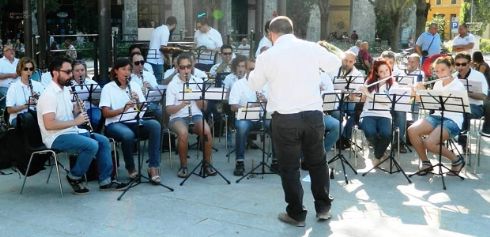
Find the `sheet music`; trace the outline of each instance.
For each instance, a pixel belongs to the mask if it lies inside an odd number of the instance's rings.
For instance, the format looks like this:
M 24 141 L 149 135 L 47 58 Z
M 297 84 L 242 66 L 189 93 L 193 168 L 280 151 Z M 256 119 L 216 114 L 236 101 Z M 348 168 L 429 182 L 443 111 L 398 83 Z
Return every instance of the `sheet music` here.
M 162 93 L 158 90 L 148 90 L 146 97 L 146 101 L 149 102 L 160 102 L 162 99 Z
M 122 114 L 121 115 L 119 121 L 124 122 L 132 122 L 136 121 L 136 115 L 138 114 L 140 119 L 142 119 L 146 111 L 146 107 L 144 107 L 139 113 L 133 108 L 129 108 L 127 111 Z
M 429 109 L 440 110 L 439 96 L 443 96 L 443 98 L 446 101 L 444 105 L 447 111 L 460 112 L 470 112 L 471 110 L 469 104 L 469 99 L 466 91 L 451 91 L 429 90 L 420 90 L 416 92 L 419 95 L 424 96 L 421 101 L 425 109 Z M 461 98 L 463 102 L 464 108 L 461 105 Z
M 210 87 L 205 93 L 205 99 L 208 100 L 216 100 L 221 101 L 226 99 L 227 97 L 228 99 L 228 93 L 230 92 L 226 91 L 223 87 Z
M 323 101 L 322 108 L 323 106 L 323 111 L 333 111 L 337 110 L 338 106 L 338 97 L 336 93 L 326 93 L 322 95 L 323 97 Z
M 483 93 L 482 90 L 482 82 L 480 81 L 464 79 L 459 79 L 463 84 L 468 91 L 468 93 Z
M 351 78 L 351 82 L 349 86 L 349 90 L 358 90 L 359 87 L 364 84 L 364 77 L 360 76 L 351 76 L 353 77 L 348 76 L 346 77 L 334 77 L 333 81 L 334 89 L 334 90 L 338 90 L 343 91 L 347 90 L 347 79 L 348 81 L 350 77 Z
M 411 87 L 416 80 L 417 80 L 417 76 L 415 76 L 409 75 L 411 76 L 407 76 L 397 77 L 397 82 L 400 87 Z
M 261 107 L 251 107 L 245 108 L 247 107 L 242 107 L 238 109 L 238 111 L 236 117 L 237 120 L 241 120 L 245 119 L 248 120 L 260 120 L 262 111 Z
M 391 88 L 388 94 L 376 93 L 374 96 L 373 110 L 390 110 L 392 105 L 393 95 L 396 95 L 395 98 L 396 101 L 395 106 L 393 109 L 394 111 L 403 112 L 411 112 L 411 89 L 404 87 L 397 87 L 395 88 Z

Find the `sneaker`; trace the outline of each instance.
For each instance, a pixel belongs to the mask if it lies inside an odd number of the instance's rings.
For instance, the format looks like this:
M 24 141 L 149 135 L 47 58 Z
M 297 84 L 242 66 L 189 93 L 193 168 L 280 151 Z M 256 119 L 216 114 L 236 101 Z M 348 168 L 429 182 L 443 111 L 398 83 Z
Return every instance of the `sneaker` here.
M 180 178 L 186 178 L 190 175 L 189 174 L 187 167 L 181 167 L 178 172 L 177 175 Z
M 330 210 L 327 210 L 316 214 L 316 217 L 318 221 L 325 221 L 330 219 L 331 217 Z
M 206 175 L 209 176 L 213 176 L 217 174 L 216 170 L 214 168 L 207 164 L 205 164 L 203 168 Z
M 71 186 L 72 187 L 75 194 L 85 194 L 89 192 L 88 188 L 86 188 L 83 184 L 82 180 L 80 179 L 72 179 L 67 175 L 66 177 L 68 182 Z
M 281 213 L 278 215 L 278 219 L 283 222 L 294 226 L 300 227 L 304 227 L 305 225 L 305 221 L 300 221 L 296 220 L 291 217 L 286 213 Z
M 243 176 L 244 174 L 245 169 L 244 166 L 244 162 L 240 161 L 238 162 L 236 162 L 235 170 L 233 171 L 233 175 L 238 176 Z
M 115 180 L 113 180 L 108 184 L 99 186 L 99 189 L 102 191 L 122 191 L 126 189 L 129 185 L 129 183 L 121 183 Z
M 277 161 L 278 160 L 272 160 L 272 162 L 270 166 L 270 171 L 275 173 L 279 174 L 279 165 Z

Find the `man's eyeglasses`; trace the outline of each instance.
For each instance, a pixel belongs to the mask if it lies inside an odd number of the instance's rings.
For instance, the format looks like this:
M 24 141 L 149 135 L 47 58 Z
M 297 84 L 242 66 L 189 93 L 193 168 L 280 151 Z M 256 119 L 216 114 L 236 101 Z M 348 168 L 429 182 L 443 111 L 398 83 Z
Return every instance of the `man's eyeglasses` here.
M 70 74 L 72 74 L 73 70 L 58 70 L 65 73 L 69 75 Z
M 192 69 L 192 65 L 188 64 L 190 65 L 179 65 L 179 69 L 182 70 L 188 69 Z
M 24 66 L 23 71 L 34 71 L 34 68 L 32 67 L 25 67 Z
M 135 66 L 139 66 L 140 64 L 143 65 L 144 65 L 145 61 L 143 60 L 139 60 L 141 61 L 137 61 L 133 62 Z
M 455 66 L 458 67 L 460 66 L 465 67 L 469 64 L 467 63 L 455 63 Z

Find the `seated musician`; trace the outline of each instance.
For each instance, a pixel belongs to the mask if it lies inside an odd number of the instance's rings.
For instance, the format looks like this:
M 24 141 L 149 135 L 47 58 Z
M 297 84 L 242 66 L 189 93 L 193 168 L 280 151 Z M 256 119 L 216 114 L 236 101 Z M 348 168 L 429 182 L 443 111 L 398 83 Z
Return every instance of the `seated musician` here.
M 229 45 L 223 45 L 220 50 L 220 54 L 222 61 L 221 63 L 216 64 L 211 67 L 210 72 L 210 76 L 215 78 L 218 73 L 227 73 L 231 72 L 231 64 L 230 66 L 233 56 L 233 48 Z
M 134 120 L 120 122 L 122 114 L 140 109 L 136 103 L 140 103 L 145 102 L 145 98 L 142 93 L 140 86 L 135 82 L 128 80 L 131 72 L 131 61 L 125 58 L 116 61 L 111 71 L 111 77 L 112 81 L 104 86 L 101 93 L 101 98 L 99 106 L 102 110 L 102 114 L 105 119 L 105 132 L 108 137 L 111 137 L 118 141 L 122 142 L 122 150 L 126 168 L 130 178 L 136 178 L 138 174 L 134 163 L 133 156 L 135 141 L 138 132 L 142 138 L 148 138 L 148 150 L 149 164 L 148 175 L 152 184 L 160 184 L 159 168 L 161 141 L 161 128 L 160 123 L 153 119 L 143 119 L 139 121 L 140 125 Z
M 325 129 L 324 147 L 326 152 L 329 152 L 340 137 L 339 127 L 340 123 L 338 119 L 326 113 L 325 112 L 323 117 Z M 320 90 L 322 96 L 326 93 L 334 93 L 334 87 L 332 82 L 332 78 L 326 73 L 321 73 Z
M 450 175 L 459 174 L 465 163 L 463 156 L 458 157 L 451 151 L 447 147 L 443 145 L 445 141 L 458 135 L 461 129 L 463 121 L 463 114 L 452 112 L 444 112 L 442 141 L 440 140 L 441 124 L 441 111 L 435 111 L 434 113 L 423 119 L 418 120 L 408 128 L 408 133 L 411 144 L 415 149 L 422 163 L 418 175 L 425 175 L 433 170 L 431 163 L 427 156 L 428 151 L 434 154 L 439 155 L 440 146 L 442 146 L 442 155 L 452 161 L 451 170 L 455 173 L 447 173 Z M 440 80 L 436 82 L 433 87 L 433 91 L 466 91 L 463 83 L 452 74 L 454 67 L 454 62 L 451 56 L 437 58 L 434 63 L 435 74 Z M 422 87 L 421 89 L 426 89 Z
M 164 74 L 162 84 L 164 85 L 168 85 L 175 76 L 176 75 L 178 74 L 177 65 L 177 60 L 178 56 L 183 52 L 180 51 L 176 51 L 172 53 L 172 67 L 164 72 Z
M 94 85 L 91 89 L 97 88 L 94 86 L 99 84 L 87 76 L 87 66 L 85 62 L 80 60 L 75 60 L 72 64 L 73 71 L 74 85 L 87 86 L 88 88 L 84 89 L 87 93 L 91 86 L 89 85 Z M 92 100 L 92 104 L 87 101 L 85 103 L 85 107 L 91 123 L 94 129 L 99 128 L 100 123 L 102 116 L 101 110 L 98 106 L 98 100 L 96 101 Z M 74 88 L 79 92 L 83 89 L 78 86 Z
M 372 110 L 373 106 L 374 93 L 387 93 L 392 87 L 396 85 L 395 79 L 391 78 L 392 71 L 389 65 L 385 60 L 380 59 L 374 61 L 366 81 L 366 86 L 361 86 L 360 89 L 363 94 L 362 98 L 365 102 L 360 118 L 360 126 L 364 133 L 368 141 L 374 148 L 374 154 L 373 165 L 375 166 L 388 157 L 386 151 L 392 137 L 391 122 L 392 117 L 390 111 Z M 370 85 L 374 83 L 379 83 L 371 86 Z
M 201 110 L 205 108 L 206 104 L 205 100 L 193 101 L 182 101 L 182 96 L 183 89 L 188 87 L 193 90 L 198 90 L 199 86 L 195 84 L 186 84 L 189 83 L 202 83 L 202 79 L 194 75 L 192 55 L 184 53 L 178 57 L 177 62 L 179 73 L 169 84 L 166 93 L 166 111 L 170 116 L 169 128 L 178 135 L 178 150 L 180 161 L 180 168 L 177 174 L 179 178 L 185 178 L 190 174 L 187 165 L 188 141 L 189 125 L 193 123 L 192 131 L 200 136 L 202 141 L 204 141 L 204 170 L 207 175 L 216 175 L 216 171 L 209 165 L 211 161 L 212 143 L 212 135 L 208 124 L 203 119 Z
M 196 25 L 197 29 L 194 34 L 194 42 L 197 48 L 202 48 L 206 49 L 200 52 L 196 61 L 198 63 L 194 66 L 198 67 L 204 71 L 208 72 L 215 62 L 215 55 L 223 45 L 222 36 L 217 30 L 210 26 L 207 18 L 203 17 L 198 19 Z
M 34 81 L 30 78 L 35 69 L 35 64 L 33 60 L 27 57 L 22 57 L 19 61 L 16 68 L 16 73 L 20 78 L 11 84 L 7 92 L 6 99 L 6 108 L 9 115 L 9 122 L 12 127 L 16 128 L 16 119 L 18 114 L 26 112 L 29 109 L 35 109 L 35 106 L 39 97 L 44 90 L 44 86 L 40 82 Z
M 230 91 L 231 89 L 233 84 L 244 77 L 246 72 L 247 61 L 247 57 L 242 55 L 237 55 L 231 62 L 231 73 L 224 78 L 223 83 L 224 84 L 225 90 Z
M 345 51 L 342 60 L 342 66 L 338 69 L 337 78 L 344 77 L 350 80 L 348 76 L 352 76 L 352 82 L 349 87 L 352 90 L 357 89 L 355 88 L 364 83 L 364 76 L 354 65 L 356 62 L 357 55 L 350 51 Z M 347 120 L 341 136 L 340 139 L 342 139 L 342 149 L 346 149 L 350 147 L 352 134 L 352 128 L 356 122 L 355 115 L 355 103 L 345 103 L 344 106 L 345 115 L 347 115 Z M 337 120 L 340 120 L 338 113 L 331 113 Z
M 488 84 L 484 75 L 480 72 L 471 68 L 471 57 L 467 52 L 462 52 L 455 55 L 455 68 L 457 71 L 457 78 L 462 79 L 466 79 L 470 81 L 480 82 L 481 86 L 478 91 L 474 91 L 469 88 L 472 92 L 468 92 L 469 101 L 470 105 L 470 113 L 466 113 L 464 116 L 464 120 L 461 129 L 466 132 L 469 128 L 470 123 L 470 119 L 480 119 L 484 114 L 483 105 L 484 101 L 487 96 L 488 92 Z M 466 133 L 459 136 L 458 143 L 464 148 L 466 148 L 467 140 Z
M 237 55 L 232 64 L 233 72 L 234 77 L 240 78 L 232 85 L 229 97 L 229 103 L 233 112 L 237 112 L 240 108 L 244 108 L 248 106 L 258 107 L 265 106 L 265 104 L 252 104 L 248 102 L 267 102 L 266 96 L 267 92 L 266 86 L 262 91 L 254 91 L 248 86 L 246 77 L 242 77 L 246 74 L 246 64 L 247 60 L 245 56 Z M 252 129 L 259 130 L 263 124 L 264 128 L 270 134 L 270 119 L 265 120 L 265 125 L 262 120 L 256 121 L 242 119 L 238 119 L 235 121 L 236 133 L 235 145 L 236 165 L 233 174 L 236 176 L 243 176 L 245 171 L 244 162 L 245 147 L 247 143 L 249 133 Z
M 140 46 L 137 44 L 133 44 L 129 46 L 129 56 L 130 56 L 134 53 L 138 53 L 142 55 L 143 55 L 143 53 Z M 149 63 L 145 63 L 144 66 L 144 70 L 148 72 L 149 72 L 154 75 L 153 68 L 151 64 Z M 145 57 L 144 60 L 146 60 Z
M 425 74 L 420 68 L 420 57 L 418 54 L 414 53 L 408 56 L 407 68 L 403 71 L 402 75 L 405 76 L 413 76 L 414 78 L 413 84 L 414 86 L 417 82 L 421 82 L 425 81 Z M 412 118 L 413 122 L 418 120 L 419 110 L 419 103 L 414 101 L 412 109 L 413 113 L 412 114 Z
M 94 157 L 97 161 L 99 185 L 99 190 L 121 190 L 126 188 L 128 184 L 123 184 L 111 180 L 113 168 L 109 141 L 105 136 L 95 133 L 90 134 L 86 130 L 77 128 L 78 126 L 89 122 L 87 114 L 78 107 L 73 105 L 72 100 L 72 96 L 69 90 L 66 86 L 72 78 L 72 71 L 71 60 L 67 58 L 62 57 L 60 58 L 54 58 L 49 66 L 49 70 L 52 76 L 52 81 L 41 95 L 38 101 L 37 108 L 37 116 L 43 143 L 49 148 L 61 151 L 77 151 L 78 157 L 74 165 L 66 177 L 75 194 L 81 194 L 89 192 L 88 188 L 84 184 L 82 178 L 87 171 Z
M 131 81 L 136 82 L 141 89 L 145 97 L 149 96 L 148 95 L 148 91 L 153 89 L 157 89 L 158 86 L 156 78 L 153 74 L 145 70 L 144 66 L 145 62 L 143 55 L 137 53 L 133 53 L 130 57 L 132 64 L 132 72 L 130 78 Z M 162 121 L 163 115 L 162 109 L 160 104 L 156 102 L 153 102 L 148 105 L 147 114 L 151 113 L 155 117 L 158 122 Z

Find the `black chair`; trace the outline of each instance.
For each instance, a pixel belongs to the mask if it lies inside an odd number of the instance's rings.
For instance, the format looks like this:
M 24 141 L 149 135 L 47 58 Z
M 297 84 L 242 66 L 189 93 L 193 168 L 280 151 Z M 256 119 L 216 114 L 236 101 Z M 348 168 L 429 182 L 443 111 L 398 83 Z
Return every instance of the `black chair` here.
M 39 126 L 36 118 L 35 112 L 28 112 L 19 114 L 17 119 L 18 123 L 19 132 L 24 145 L 24 151 L 28 154 L 30 154 L 30 156 L 26 172 L 25 171 L 24 179 L 20 193 L 22 195 L 24 188 L 31 166 L 33 159 L 34 158 L 44 154 L 48 154 L 50 155 L 49 159 L 54 158 L 54 164 L 57 172 L 61 197 L 63 197 L 63 192 L 59 169 L 59 164 L 57 156 L 57 151 L 48 148 L 43 144 Z M 47 183 L 49 182 L 50 174 L 47 179 Z

